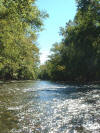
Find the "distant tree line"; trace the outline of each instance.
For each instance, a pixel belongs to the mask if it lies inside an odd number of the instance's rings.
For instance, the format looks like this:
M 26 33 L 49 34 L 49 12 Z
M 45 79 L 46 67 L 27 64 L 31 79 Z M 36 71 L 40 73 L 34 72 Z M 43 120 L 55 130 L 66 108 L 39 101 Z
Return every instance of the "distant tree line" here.
M 73 21 L 69 20 L 71 21 L 67 22 L 65 28 L 61 28 L 60 33 L 63 37 L 63 40 L 59 43 L 55 43 L 52 48 L 51 51 L 52 54 L 49 56 L 49 60 L 47 61 L 45 65 L 40 66 L 40 72 L 39 77 L 42 79 L 62 80 L 67 81 L 85 81 L 100 80 L 100 0 L 76 0 L 77 4 L 77 12 Z
M 35 79 L 37 76 L 37 69 L 39 61 L 39 50 L 36 44 L 37 34 L 41 29 L 41 27 L 43 24 L 42 19 L 43 21 L 43 18 L 47 17 L 47 14 L 39 11 L 35 3 L 35 0 L 0 0 L 0 79 Z

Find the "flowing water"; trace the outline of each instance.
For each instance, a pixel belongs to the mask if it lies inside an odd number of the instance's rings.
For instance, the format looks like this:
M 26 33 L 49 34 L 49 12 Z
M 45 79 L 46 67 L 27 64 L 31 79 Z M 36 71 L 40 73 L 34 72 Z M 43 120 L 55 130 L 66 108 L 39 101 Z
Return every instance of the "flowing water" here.
M 52 82 L 48 81 L 25 81 L 21 82 L 15 81 L 11 81 L 13 82 L 0 83 L 0 133 L 100 133 L 100 85 L 93 85 L 95 84 L 87 85 L 81 85 L 57 83 Z

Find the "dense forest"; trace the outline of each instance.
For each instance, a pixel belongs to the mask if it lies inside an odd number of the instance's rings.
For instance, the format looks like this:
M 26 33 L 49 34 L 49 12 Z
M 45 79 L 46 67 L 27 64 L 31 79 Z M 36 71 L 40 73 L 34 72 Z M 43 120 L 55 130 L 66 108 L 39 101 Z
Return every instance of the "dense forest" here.
M 39 50 L 36 43 L 37 37 L 38 32 L 42 30 L 43 20 L 48 15 L 44 12 L 40 12 L 35 3 L 35 0 L 0 0 L 0 79 L 36 79 L 37 75 L 37 70 L 39 63 Z
M 43 65 L 39 66 L 39 49 L 37 45 L 37 37 L 38 33 L 42 30 L 43 20 L 45 18 L 48 16 L 45 12 L 40 11 L 35 3 L 35 0 L 8 0 L 10 1 L 4 0 L 0 0 L 0 79 L 36 79 L 39 75 L 39 78 L 44 79 L 56 80 L 65 81 L 83 81 L 100 80 L 100 0 L 76 0 L 77 6 L 77 11 L 74 20 L 70 20 L 66 24 L 65 28 L 60 28 L 60 34 L 63 38 L 60 43 L 55 43 L 51 49 L 51 54 L 48 61 Z
M 75 17 L 73 21 L 69 20 L 66 24 L 65 28 L 61 28 L 60 30 L 60 34 L 61 34 L 63 38 L 61 42 L 59 43 L 55 43 L 52 48 L 51 51 L 51 55 L 49 56 L 49 60 L 47 61 L 45 65 L 41 65 L 40 68 L 40 73 L 39 77 L 42 79 L 47 79 L 65 81 L 89 81 L 100 80 L 100 0 L 76 0 L 77 6 L 77 11 Z

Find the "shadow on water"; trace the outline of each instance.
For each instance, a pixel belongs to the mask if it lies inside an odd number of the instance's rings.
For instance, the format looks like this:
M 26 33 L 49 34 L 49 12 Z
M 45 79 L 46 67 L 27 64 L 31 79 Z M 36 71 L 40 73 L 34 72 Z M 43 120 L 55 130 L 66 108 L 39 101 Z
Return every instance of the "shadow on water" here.
M 8 133 L 12 130 L 10 129 L 16 128 L 17 129 L 18 128 L 17 123 L 18 125 L 18 118 L 14 113 L 14 111 L 10 111 L 6 109 L 2 108 L 4 109 L 2 111 L 0 107 L 0 132 L 3 133 Z
M 57 87 L 54 86 L 53 88 L 48 88 L 50 87 L 40 90 L 42 89 L 38 90 L 30 90 L 30 92 L 38 93 L 40 96 L 42 93 L 43 97 L 50 95 L 49 96 L 51 95 L 52 97 L 53 95 L 57 98 L 58 97 L 59 99 L 59 96 L 64 98 L 70 98 L 68 99 L 72 98 L 71 99 L 77 98 L 84 97 L 84 95 L 88 92 L 90 92 L 94 90 L 100 90 L 99 84 L 98 87 L 96 87 L 93 85 L 91 85 L 95 87 L 92 87 L 88 85 L 77 85 L 75 86 L 71 84 L 70 86 L 70 84 L 66 86 L 61 86 L 61 83 L 59 87 L 59 83 Z M 93 101 L 91 98 L 91 103 Z

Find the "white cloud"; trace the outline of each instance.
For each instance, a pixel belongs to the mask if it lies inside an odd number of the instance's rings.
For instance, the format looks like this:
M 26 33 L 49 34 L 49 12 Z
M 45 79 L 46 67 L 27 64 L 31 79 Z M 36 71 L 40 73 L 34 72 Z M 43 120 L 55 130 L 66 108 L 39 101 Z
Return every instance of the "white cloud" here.
M 50 52 L 45 50 L 41 52 L 40 55 L 40 63 L 43 64 L 48 60 L 48 55 L 50 55 Z

